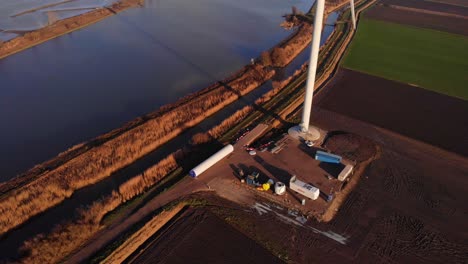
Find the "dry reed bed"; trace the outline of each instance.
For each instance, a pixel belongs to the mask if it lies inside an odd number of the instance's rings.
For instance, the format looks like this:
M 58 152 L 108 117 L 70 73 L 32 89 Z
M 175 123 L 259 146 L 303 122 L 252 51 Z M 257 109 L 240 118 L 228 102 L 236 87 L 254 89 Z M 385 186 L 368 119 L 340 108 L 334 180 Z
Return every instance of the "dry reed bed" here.
M 22 251 L 28 252 L 27 256 L 21 260 L 24 263 L 39 263 L 43 262 L 50 263 L 57 262 L 72 252 L 95 234 L 101 228 L 100 223 L 104 215 L 113 210 L 121 204 L 137 196 L 158 182 L 166 175 L 177 167 L 177 159 L 181 159 L 189 153 L 176 152 L 145 171 L 141 174 L 134 177 L 119 186 L 118 191 L 100 201 L 96 202 L 86 210 L 81 210 L 80 216 L 78 220 L 59 225 L 56 229 L 46 236 L 41 234 L 32 239 L 25 242 Z M 192 144 L 200 144 L 208 142 L 214 138 L 218 138 L 244 118 L 249 114 L 254 111 L 254 107 L 248 105 L 237 111 L 218 125 L 203 133 L 199 133 L 192 138 Z M 132 253 L 136 244 L 145 242 L 142 236 L 148 236 L 147 230 L 154 230 L 155 223 L 150 222 L 144 226 L 150 228 L 143 232 L 140 231 L 109 257 L 112 261 L 106 263 L 113 263 Z M 276 82 L 273 89 L 267 92 L 257 100 L 258 104 L 266 102 L 272 98 L 292 80 L 302 72 L 298 70 L 289 78 L 281 82 Z M 129 241 L 135 241 L 135 245 L 131 246 Z
M 206 132 L 197 133 L 192 137 L 191 141 L 194 145 L 206 143 L 218 138 L 240 122 L 240 121 L 246 117 L 256 109 L 256 107 L 248 105 L 236 111 L 236 112 L 219 124 Z M 284 80 L 280 81 L 273 81 L 273 89 L 270 90 L 257 99 L 254 104 L 258 106 L 262 104 L 267 102 L 275 96 L 293 80 L 302 73 L 307 70 L 307 63 L 304 63 L 300 70 L 296 70 L 293 75 Z
M 98 232 L 101 227 L 100 223 L 105 214 L 109 213 L 123 203 L 137 196 L 158 182 L 166 175 L 177 168 L 176 156 L 179 160 L 188 154 L 180 151 L 170 155 L 145 171 L 121 184 L 118 189 L 118 192 L 114 192 L 109 196 L 95 202 L 87 208 L 80 210 L 78 219 L 59 225 L 49 234 L 41 234 L 25 242 L 20 251 L 26 256 L 20 260 L 23 263 L 53 263 L 61 261 L 64 257 L 68 255 Z M 209 138 L 221 136 L 226 131 L 253 110 L 253 106 L 245 106 L 226 119 L 221 123 L 202 135 Z M 118 259 L 127 254 L 129 249 L 124 249 L 124 251 L 115 253 L 115 257 Z M 207 142 L 210 140 L 203 140 L 196 143 L 199 144 Z M 150 223 L 144 226 L 154 226 L 154 223 Z M 140 241 L 141 238 L 137 234 L 138 238 L 134 241 Z M 125 245 L 129 245 L 126 241 Z
M 122 263 L 136 250 L 147 240 L 178 213 L 185 207 L 185 203 L 179 203 L 174 207 L 157 215 L 153 218 L 140 229 L 136 232 L 120 246 L 110 255 L 100 263 L 118 264 Z
M 79 215 L 76 220 L 59 225 L 51 232 L 47 235 L 41 234 L 25 242 L 21 249 L 21 253 L 25 256 L 21 259 L 21 263 L 54 263 L 58 262 L 97 233 L 102 227 L 100 223 L 104 216 L 109 212 L 113 210 L 126 201 L 136 196 L 159 181 L 170 172 L 177 168 L 177 164 L 175 156 L 183 156 L 183 153 L 176 153 L 170 155 L 145 171 L 145 172 L 132 178 L 119 186 L 118 192 L 112 192 L 112 194 L 97 201 L 88 207 L 79 210 Z
M 183 157 L 187 153 L 177 153 L 167 157 L 154 166 L 148 169 L 143 173 L 132 178 L 119 186 L 118 191 L 114 193 L 109 197 L 95 203 L 86 210 L 82 210 L 80 220 L 61 225 L 50 234 L 48 236 L 40 235 L 24 243 L 23 251 L 30 252 L 29 256 L 23 260 L 24 263 L 29 262 L 52 262 L 60 260 L 60 259 L 51 254 L 46 253 L 44 257 L 40 256 L 39 251 L 49 252 L 46 248 L 57 246 L 60 257 L 68 254 L 93 235 L 99 230 L 99 224 L 103 216 L 114 209 L 120 204 L 133 198 L 158 182 L 169 172 L 173 170 L 177 167 L 176 156 L 178 160 Z M 245 106 L 226 119 L 222 122 L 205 133 L 200 133 L 194 136 L 191 143 L 196 144 L 206 143 L 213 138 L 218 138 L 254 110 L 254 106 Z M 277 84 L 275 88 L 267 92 L 259 99 L 262 103 L 268 101 L 291 81 L 294 77 L 291 77 L 286 80 Z M 197 135 L 201 135 L 204 139 L 196 141 Z M 295 77 L 301 72 L 297 71 L 294 75 Z M 76 238 L 74 234 L 83 234 Z M 73 235 L 68 233 L 73 231 Z
M 46 173 L 33 181 L 11 192 L 5 197 L 0 200 L 0 234 L 4 233 L 36 215 L 58 204 L 72 195 L 75 190 L 95 183 L 109 176 L 114 172 L 130 164 L 176 136 L 186 129 L 197 124 L 206 118 L 237 99 L 239 95 L 243 95 L 256 88 L 264 82 L 272 77 L 275 71 L 263 69 L 260 65 L 250 66 L 240 77 L 231 81 L 225 86 L 220 84 L 213 88 L 208 93 L 204 93 L 152 119 L 72 159 L 68 162 L 54 170 Z
M 312 39 L 312 32 L 313 26 L 306 22 L 301 22 L 296 32 L 287 39 L 274 48 L 269 51 L 266 51 L 261 54 L 261 60 L 263 65 L 267 66 L 284 67 L 290 63 L 302 50 L 308 46 Z M 328 14 L 337 10 L 341 8 L 348 3 L 347 0 L 333 0 L 326 2 L 325 11 L 325 15 L 324 22 Z
M 308 23 L 302 22 L 294 34 L 281 44 L 277 46 L 269 51 L 266 51 L 261 54 L 261 61 L 263 65 L 267 66 L 284 67 L 290 63 L 310 42 L 312 38 L 312 26 Z
M 87 142 L 78 144 L 59 154 L 55 157 L 34 167 L 25 173 L 6 182 L 0 183 L 0 200 L 12 190 L 25 185 L 31 182 L 35 179 L 55 169 L 76 157 L 93 148 L 99 147 L 106 142 L 127 132 L 132 129 L 141 125 L 150 120 L 161 116 L 168 112 L 178 108 L 188 103 L 197 97 L 206 95 L 214 90 L 219 89 L 220 85 L 219 83 L 215 83 L 210 86 L 199 91 L 188 95 L 180 99 L 175 103 L 163 106 L 156 111 L 135 119 L 127 123 L 122 126 L 107 133 L 99 136 Z M 246 75 L 250 69 L 249 67 L 244 67 L 241 69 L 222 81 L 228 83 L 242 77 L 245 73 Z

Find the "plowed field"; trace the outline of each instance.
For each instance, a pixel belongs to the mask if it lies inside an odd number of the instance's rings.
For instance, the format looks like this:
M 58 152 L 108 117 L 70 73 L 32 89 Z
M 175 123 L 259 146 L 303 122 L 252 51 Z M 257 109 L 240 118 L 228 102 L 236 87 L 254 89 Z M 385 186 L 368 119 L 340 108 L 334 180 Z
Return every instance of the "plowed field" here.
M 468 102 L 463 100 L 447 96 L 419 88 L 346 69 L 341 69 L 333 81 L 315 101 L 321 107 L 395 132 L 463 155 L 468 156 L 468 141 L 466 137 L 468 133 L 468 121 L 466 117 L 468 113 Z
M 448 32 L 468 36 L 468 19 L 430 14 L 400 9 L 397 9 L 386 6 L 376 5 L 365 13 L 365 17 L 374 19 L 384 21 L 408 25 L 424 28 Z
M 261 246 L 238 231 L 208 211 L 190 209 L 185 213 L 162 234 L 153 238 L 150 242 L 146 244 L 142 252 L 136 256 L 129 262 L 134 263 L 234 263 L 284 263 Z
M 468 16 L 468 8 L 449 4 L 435 2 L 422 0 L 381 0 L 380 3 L 386 5 L 392 5 L 412 8 L 428 10 L 429 11 L 433 11 L 446 13 L 460 15 L 464 16 Z

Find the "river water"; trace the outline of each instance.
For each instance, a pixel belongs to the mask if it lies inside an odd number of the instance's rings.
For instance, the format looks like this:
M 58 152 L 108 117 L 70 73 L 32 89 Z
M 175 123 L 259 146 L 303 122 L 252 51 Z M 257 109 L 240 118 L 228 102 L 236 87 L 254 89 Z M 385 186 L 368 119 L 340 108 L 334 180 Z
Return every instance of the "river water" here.
M 88 186 L 77 191 L 69 198 L 57 206 L 50 209 L 43 213 L 38 217 L 34 217 L 24 225 L 10 232 L 5 236 L 0 238 L 0 248 L 5 249 L 0 252 L 0 262 L 3 260 L 17 257 L 17 251 L 24 241 L 40 233 L 50 231 L 58 223 L 70 218 L 76 211 L 77 207 L 89 205 L 94 201 L 104 196 L 109 194 L 121 184 L 130 178 L 142 172 L 154 164 L 161 159 L 185 145 L 195 134 L 206 131 L 246 105 L 250 105 L 260 96 L 273 87 L 270 80 L 257 89 L 239 99 L 203 121 L 195 127 L 189 129 L 180 135 L 149 154 L 115 173 L 94 185 Z M 285 68 L 281 74 L 286 78 L 296 70 L 300 68 L 302 64 L 308 60 L 310 55 L 310 48 L 306 48 Z M 322 45 L 332 32 L 334 26 L 326 26 L 322 34 Z M 332 13 L 327 20 L 327 24 L 333 24 L 338 17 L 338 13 Z M 123 95 L 111 94 L 111 95 L 125 99 Z M 188 88 L 182 94 L 192 91 Z M 274 44 L 272 41 L 265 49 Z M 239 68 L 246 62 L 242 62 L 238 68 Z M 159 96 L 165 95 L 162 91 Z M 260 48 L 258 52 L 263 51 Z M 170 89 L 166 92 L 170 93 Z M 304 6 L 304 9 L 309 8 Z
M 282 20 L 282 15 L 290 11 L 293 5 L 306 12 L 310 7 L 313 1 L 299 0 L 146 0 L 144 7 L 130 9 L 85 28 L 60 37 L 0 60 L 0 146 L 0 181 L 5 181 L 79 143 L 90 139 L 120 126 L 124 123 L 207 86 L 231 74 L 290 33 L 278 26 Z

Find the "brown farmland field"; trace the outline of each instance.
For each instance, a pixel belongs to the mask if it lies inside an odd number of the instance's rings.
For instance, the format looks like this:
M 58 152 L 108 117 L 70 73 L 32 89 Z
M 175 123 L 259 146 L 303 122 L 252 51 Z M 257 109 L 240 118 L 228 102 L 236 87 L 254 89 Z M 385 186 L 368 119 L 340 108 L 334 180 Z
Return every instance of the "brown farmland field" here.
M 468 102 L 463 100 L 432 92 L 427 90 L 345 69 L 340 69 L 333 81 L 318 97 L 315 102 L 321 107 L 395 132 L 414 139 L 420 140 L 462 155 L 468 156 L 468 142 L 465 137 L 468 133 L 468 123 L 466 117 L 468 110 Z
M 383 150 L 380 158 L 371 163 L 358 186 L 351 194 L 329 226 L 323 224 L 321 228 L 329 228 L 350 237 L 347 247 L 327 245 L 317 240 L 312 246 L 317 245 L 322 249 L 315 252 L 322 255 L 317 259 L 340 263 L 331 259 L 331 255 L 338 254 L 343 256 L 353 263 L 464 263 L 468 256 L 467 231 L 467 218 L 465 200 L 468 184 L 466 176 L 468 172 L 467 158 L 403 137 L 360 120 L 351 118 L 345 113 L 338 113 L 318 108 L 314 112 L 314 122 L 319 126 L 358 133 L 379 142 Z
M 273 263 L 284 263 L 282 261 L 256 243 L 210 212 L 202 209 L 188 209 L 177 221 L 161 234 L 156 236 L 148 243 L 141 248 L 142 252 L 132 258 L 128 263 L 166 263 L 170 264 L 183 263 Z
M 164 211 L 154 217 L 140 229 L 131 236 L 120 246 L 114 251 L 104 260 L 100 263 L 113 264 L 122 263 L 136 250 L 148 239 L 154 234 L 163 226 L 174 217 L 182 210 L 184 209 L 185 205 L 184 203 L 180 203 L 170 209 Z
M 386 5 L 393 5 L 412 8 L 422 9 L 426 10 L 459 15 L 468 16 L 468 8 L 464 7 L 456 6 L 448 4 L 429 1 L 419 0 L 380 0 L 379 4 L 380 3 Z
M 468 19 L 464 19 L 455 17 L 444 16 L 429 14 L 406 10 L 398 9 L 380 5 L 374 5 L 372 8 L 365 12 L 365 17 L 368 18 L 412 26 L 437 30 L 468 36 Z
M 468 2 L 465 0 L 427 0 L 429 1 L 448 4 L 459 6 L 466 7 L 468 7 Z

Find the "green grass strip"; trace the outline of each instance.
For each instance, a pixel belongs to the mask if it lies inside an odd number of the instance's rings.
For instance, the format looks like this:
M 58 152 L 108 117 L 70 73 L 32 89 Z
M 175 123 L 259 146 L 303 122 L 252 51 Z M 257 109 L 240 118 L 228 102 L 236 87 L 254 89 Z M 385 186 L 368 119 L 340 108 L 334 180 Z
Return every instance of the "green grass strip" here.
M 414 85 L 447 95 L 468 100 L 468 37 L 439 31 L 414 27 L 363 18 L 360 22 L 355 38 L 351 44 L 343 63 L 344 67 L 384 78 Z

